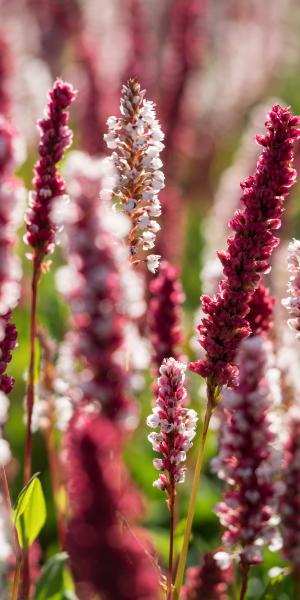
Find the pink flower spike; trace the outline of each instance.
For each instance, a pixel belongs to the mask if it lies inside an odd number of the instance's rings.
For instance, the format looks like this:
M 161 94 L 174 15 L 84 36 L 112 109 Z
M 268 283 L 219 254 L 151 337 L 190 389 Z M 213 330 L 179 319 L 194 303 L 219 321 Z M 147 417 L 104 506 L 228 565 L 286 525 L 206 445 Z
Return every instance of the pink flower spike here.
M 204 316 L 198 328 L 200 335 L 199 342 L 206 352 L 206 358 L 190 364 L 191 370 L 208 379 L 211 391 L 222 385 L 235 386 L 238 372 L 235 357 L 238 346 L 242 340 L 250 334 L 250 328 L 247 319 L 250 301 L 261 279 L 262 275 L 270 270 L 269 259 L 278 242 L 272 231 L 280 227 L 284 201 L 296 179 L 296 172 L 292 167 L 295 141 L 300 137 L 299 125 L 300 118 L 292 115 L 289 110 L 275 105 L 269 114 L 266 123 L 267 132 L 265 136 L 258 136 L 257 141 L 264 149 L 258 160 L 255 174 L 242 182 L 243 195 L 241 199 L 244 208 L 237 210 L 229 225 L 235 234 L 228 239 L 228 252 L 219 252 L 218 256 L 223 266 L 224 277 L 219 286 L 219 292 L 211 297 L 202 296 L 202 305 Z
M 282 526 L 283 546 L 283 552 L 287 560 L 291 561 L 295 573 L 299 573 L 300 565 L 300 521 L 299 517 L 300 511 L 300 410 L 299 406 L 294 406 L 289 411 L 287 415 L 287 421 L 288 435 L 285 447 L 285 456 L 282 474 L 282 478 L 284 489 L 280 499 L 280 510 Z
M 42 262 L 44 255 L 54 251 L 57 226 L 52 222 L 51 213 L 54 199 L 65 196 L 65 184 L 57 169 L 57 163 L 63 158 L 64 152 L 72 144 L 72 132 L 67 126 L 69 115 L 67 110 L 76 97 L 76 93 L 70 84 L 57 79 L 52 89 L 49 93 L 49 100 L 45 116 L 38 124 L 41 136 L 39 148 L 40 157 L 35 166 L 35 176 L 33 180 L 35 191 L 31 193 L 31 197 L 29 201 L 29 207 L 26 214 L 26 222 L 27 232 L 24 239 L 27 244 L 32 246 Z
M 147 425 L 154 429 L 159 428 L 159 433 L 152 432 L 148 437 L 154 451 L 160 453 L 161 457 L 153 460 L 154 468 L 161 472 L 159 479 L 153 482 L 154 487 L 165 490 L 170 494 L 173 485 L 184 481 L 186 468 L 184 466 L 187 451 L 192 447 L 192 441 L 196 434 L 197 415 L 195 411 L 184 407 L 186 400 L 186 391 L 184 386 L 186 366 L 172 358 L 166 358 L 160 368 L 160 376 L 158 380 L 158 391 L 156 403 L 152 413 L 147 419 Z
M 290 293 L 289 297 L 282 300 L 282 305 L 288 310 L 290 317 L 287 322 L 290 329 L 294 330 L 297 339 L 300 339 L 300 241 L 295 239 L 288 245 L 288 269 L 291 273 L 287 289 Z
M 179 278 L 179 270 L 165 261 L 161 265 L 157 277 L 152 280 L 150 284 L 150 291 L 152 295 L 149 306 L 149 323 L 153 352 L 152 361 L 158 371 L 163 359 L 171 356 L 177 360 L 181 360 L 182 357 L 179 351 L 178 346 L 183 342 L 183 333 L 181 327 L 181 306 L 185 298 Z
M 70 555 L 70 562 L 79 598 L 90 600 L 99 597 L 109 600 L 159 600 L 159 577 L 151 555 L 153 551 L 146 537 L 136 525 L 136 518 L 142 507 L 140 498 L 130 482 L 120 459 L 120 432 L 111 422 L 97 412 L 92 412 L 81 407 L 76 412 L 71 421 L 66 437 L 66 464 L 68 479 L 68 487 L 72 513 L 68 528 L 66 545 Z
M 199 600 L 202 598 L 206 600 L 227 600 L 228 596 L 229 586 L 233 579 L 233 572 L 232 559 L 228 553 L 221 550 L 213 554 L 207 553 L 203 557 L 201 566 L 197 566 L 187 569 L 186 583 L 183 589 L 182 600 Z
M 268 342 L 259 336 L 254 336 L 242 342 L 238 354 L 238 360 L 240 367 L 240 376 L 239 385 L 236 390 L 224 390 L 222 404 L 226 410 L 227 418 L 222 428 L 219 455 L 213 461 L 213 467 L 221 479 L 226 481 L 228 489 L 215 510 L 225 531 L 223 535 L 223 543 L 228 547 L 238 552 L 242 563 L 249 565 L 262 562 L 261 547 L 267 545 L 274 548 L 279 541 L 276 528 L 277 520 L 276 510 L 277 498 L 275 480 L 279 467 L 278 452 L 273 445 L 276 436 L 272 428 L 272 422 L 268 413 L 272 407 L 272 395 L 266 371 L 269 348 Z

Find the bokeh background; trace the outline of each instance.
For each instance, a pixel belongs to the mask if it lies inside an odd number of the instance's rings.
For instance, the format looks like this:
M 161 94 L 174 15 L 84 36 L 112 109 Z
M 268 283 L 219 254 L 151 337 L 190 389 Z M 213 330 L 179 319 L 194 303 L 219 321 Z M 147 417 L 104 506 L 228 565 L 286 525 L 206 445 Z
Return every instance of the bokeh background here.
M 184 306 L 185 354 L 192 359 L 195 355 L 194 322 L 201 292 L 214 290 L 219 273 L 214 258 L 216 250 L 224 248 L 228 232 L 227 222 L 238 204 L 240 193 L 239 182 L 253 171 L 258 152 L 254 134 L 263 132 L 266 113 L 276 101 L 290 106 L 295 113 L 300 113 L 300 3 L 296 0 L 246 0 L 0 0 L 0 97 L 3 109 L 15 124 L 26 146 L 26 156 L 17 173 L 30 190 L 33 165 L 37 158 L 38 136 L 36 122 L 42 115 L 49 87 L 58 75 L 69 81 L 78 89 L 78 99 L 72 108 L 71 123 L 74 133 L 73 147 L 102 157 L 107 151 L 103 141 L 108 115 L 118 114 L 121 85 L 131 76 L 136 76 L 147 91 L 147 98 L 156 101 L 158 115 L 165 133 L 164 165 L 166 188 L 161 195 L 163 210 L 159 248 L 165 259 L 180 266 L 186 299 Z M 128 441 L 125 458 L 138 485 L 147 498 L 146 524 L 164 561 L 168 551 L 168 514 L 162 494 L 153 488 L 152 448 L 146 441 L 145 417 L 150 411 L 152 381 L 146 372 L 140 396 L 141 423 L 134 437 Z M 19 345 L 9 369 L 16 379 L 6 433 L 10 440 L 15 459 L 11 475 L 14 498 L 21 486 L 25 428 L 23 414 L 26 371 L 29 357 L 28 338 L 29 331 L 30 263 L 25 257 L 26 247 L 20 240 L 18 251 L 22 258 L 24 273 L 22 299 L 15 318 L 19 334 Z M 218 437 L 211 431 L 206 456 L 206 468 L 195 520 L 195 530 L 189 562 L 196 563 L 200 552 L 218 546 L 219 524 L 212 510 L 220 494 L 220 485 L 210 471 L 209 463 L 216 450 Z M 39 320 L 54 339 L 61 341 L 69 325 L 68 308 L 56 290 L 54 278 L 56 267 L 64 261 L 58 249 L 50 272 L 43 277 L 40 289 Z M 289 202 L 284 226 L 281 233 L 283 243 L 274 256 L 273 290 L 282 297 L 287 278 L 285 271 L 285 242 L 300 231 L 300 190 L 296 186 Z M 56 530 L 43 436 L 37 432 L 34 437 L 34 471 L 40 471 L 49 506 L 47 523 L 42 535 L 42 544 L 47 556 L 55 550 Z M 271 566 L 285 564 L 279 554 L 266 554 L 266 564 L 253 570 L 249 593 L 259 597 Z M 181 490 L 176 541 L 180 543 L 191 475 Z M 197 377 L 189 376 L 192 404 L 200 411 L 204 407 L 203 394 Z M 289 581 L 279 598 L 290 598 Z M 295 159 L 300 168 L 300 153 Z

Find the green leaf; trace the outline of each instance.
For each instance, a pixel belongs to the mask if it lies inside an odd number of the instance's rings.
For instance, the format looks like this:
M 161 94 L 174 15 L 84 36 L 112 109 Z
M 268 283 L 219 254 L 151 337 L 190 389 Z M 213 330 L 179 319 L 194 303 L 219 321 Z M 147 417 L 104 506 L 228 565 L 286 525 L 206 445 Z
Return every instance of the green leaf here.
M 72 597 L 71 592 L 64 592 L 64 568 L 68 557 L 67 553 L 63 552 L 52 556 L 46 563 L 42 571 L 41 577 L 37 583 L 34 598 L 34 600 L 76 600 L 75 596 Z
M 25 548 L 32 544 L 39 534 L 46 520 L 46 504 L 40 481 L 39 481 L 37 472 L 30 480 L 27 485 L 23 488 L 18 497 L 13 513 L 13 520 L 17 530 L 19 543 L 21 548 Z
M 289 572 L 289 570 L 287 569 L 282 569 L 281 572 L 270 580 L 267 586 L 259 600 L 278 600 L 278 591 L 279 593 L 281 587 Z

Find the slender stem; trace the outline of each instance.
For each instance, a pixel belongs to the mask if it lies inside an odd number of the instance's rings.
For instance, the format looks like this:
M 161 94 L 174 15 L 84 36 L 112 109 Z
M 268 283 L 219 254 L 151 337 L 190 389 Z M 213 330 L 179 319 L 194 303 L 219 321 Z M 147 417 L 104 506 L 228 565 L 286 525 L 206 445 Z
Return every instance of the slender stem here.
M 36 253 L 33 260 L 33 271 L 31 289 L 31 305 L 30 328 L 30 357 L 28 377 L 27 398 L 27 418 L 26 441 L 25 449 L 24 472 L 24 485 L 26 485 L 30 479 L 31 475 L 32 432 L 31 429 L 32 415 L 35 397 L 34 390 L 35 360 L 35 343 L 37 323 L 37 294 L 38 284 L 41 273 L 41 264 L 42 256 L 38 253 Z M 30 583 L 29 549 L 23 549 L 22 574 L 21 597 L 24 600 L 29 599 Z
M 36 255 L 33 264 L 33 272 L 31 288 L 32 289 L 31 302 L 30 333 L 30 357 L 28 378 L 27 399 L 27 426 L 26 439 L 25 454 L 24 477 L 24 486 L 30 480 L 31 474 L 31 454 L 32 438 L 31 425 L 34 402 L 34 385 L 35 363 L 35 345 L 36 331 L 37 291 L 40 274 L 41 261 Z
M 19 556 L 19 558 L 17 558 L 15 571 L 12 591 L 11 600 L 17 600 L 18 598 L 18 593 L 20 580 L 21 568 L 22 560 Z
M 240 600 L 244 600 L 245 599 L 248 585 L 248 578 L 250 567 L 247 563 L 241 563 L 241 585 L 240 596 Z
M 1 485 L 3 493 L 4 500 L 6 505 L 6 507 L 10 514 L 12 513 L 12 505 L 11 501 L 9 488 L 6 475 L 5 469 L 2 465 L 1 470 Z
M 174 513 L 175 505 L 175 484 L 174 477 L 171 477 L 171 482 L 170 480 L 171 488 L 170 495 L 168 503 L 169 507 L 170 515 L 170 525 L 169 560 L 168 570 L 167 585 L 167 600 L 172 600 L 173 575 L 173 565 L 174 543 L 174 534 L 175 512 Z
M 188 550 L 192 526 L 196 503 L 198 489 L 203 462 L 204 452 L 207 434 L 211 417 L 213 412 L 213 403 L 208 399 L 205 415 L 199 450 L 195 469 L 190 500 L 188 513 L 186 523 L 182 549 L 179 560 L 176 577 L 173 596 L 174 600 L 179 600 L 180 591 L 183 581 L 184 573 Z

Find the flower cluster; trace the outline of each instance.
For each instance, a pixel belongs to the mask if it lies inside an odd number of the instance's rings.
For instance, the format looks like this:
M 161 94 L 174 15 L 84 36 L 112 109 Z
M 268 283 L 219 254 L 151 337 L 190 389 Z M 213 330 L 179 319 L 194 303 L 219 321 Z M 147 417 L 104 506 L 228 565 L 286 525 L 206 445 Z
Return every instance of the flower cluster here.
M 227 545 L 238 549 L 242 563 L 255 564 L 262 561 L 260 547 L 265 544 L 275 544 L 277 540 L 275 507 L 276 501 L 276 487 L 274 483 L 274 477 L 279 466 L 275 448 L 271 445 L 275 437 L 268 414 L 271 407 L 271 396 L 266 374 L 268 351 L 267 343 L 258 335 L 242 341 L 238 356 L 240 368 L 240 381 L 237 389 L 224 391 L 223 407 L 226 409 L 227 419 L 222 427 L 219 456 L 213 461 L 213 466 L 221 479 L 225 479 L 229 487 L 229 491 L 225 492 L 222 502 L 216 506 L 216 511 L 225 530 L 222 541 Z
M 147 419 L 147 425 L 152 428 L 159 428 L 159 433 L 152 432 L 148 437 L 154 451 L 160 453 L 163 457 L 154 459 L 153 463 L 155 468 L 161 472 L 158 479 L 154 482 L 154 486 L 169 493 L 173 485 L 184 481 L 186 468 L 182 464 L 186 459 L 186 453 L 191 448 L 196 432 L 197 415 L 195 411 L 184 407 L 186 400 L 186 391 L 184 386 L 185 376 L 185 365 L 171 357 L 164 360 L 160 368 L 160 376 L 158 380 L 158 388 L 156 404 L 151 415 Z
M 143 260 L 143 253 L 154 248 L 156 235 L 161 226 L 154 220 L 161 215 L 161 210 L 158 193 L 164 186 L 164 175 L 160 169 L 162 165 L 159 155 L 164 147 L 162 140 L 164 136 L 155 115 L 154 103 L 144 100 L 145 91 L 141 90 L 139 83 L 131 78 L 122 89 L 123 93 L 120 110 L 121 118 L 111 117 L 108 120 L 109 133 L 104 136 L 108 147 L 114 150 L 112 158 L 118 174 L 118 179 L 112 193 L 117 197 L 120 208 L 130 217 L 131 225 L 128 240 L 131 258 L 133 263 Z M 159 255 L 148 254 L 146 258 L 148 269 L 154 273 L 159 263 Z
M 62 159 L 65 150 L 72 144 L 72 133 L 67 124 L 69 115 L 66 110 L 74 100 L 76 96 L 72 86 L 58 79 L 49 94 L 49 100 L 45 117 L 38 123 L 41 135 L 39 150 L 40 157 L 35 166 L 35 176 L 33 182 L 35 189 L 31 194 L 29 205 L 26 215 L 27 232 L 24 239 L 28 244 L 32 246 L 41 261 L 44 255 L 53 252 L 55 244 L 55 236 L 57 227 L 50 217 L 54 199 L 65 196 L 65 184 L 55 165 Z
M 288 292 L 290 292 L 290 296 L 282 301 L 283 306 L 288 310 L 291 318 L 288 319 L 288 324 L 290 328 L 296 332 L 296 337 L 300 339 L 300 266 L 300 241 L 295 239 L 288 245 L 288 268 L 291 273 L 288 285 Z
M 151 296 L 148 315 L 153 353 L 152 361 L 157 371 L 162 363 L 163 359 L 171 356 L 177 360 L 181 360 L 181 356 L 177 346 L 183 341 L 183 335 L 181 327 L 181 305 L 185 299 L 180 282 L 178 278 L 179 273 L 177 268 L 173 267 L 165 261 L 161 263 L 158 276 L 150 282 L 150 288 Z
M 115 215 L 103 201 L 99 199 L 100 186 L 103 181 L 107 167 L 104 162 L 76 152 L 70 156 L 66 169 L 72 203 L 68 206 L 70 213 L 66 214 L 65 241 L 65 248 L 68 259 L 68 266 L 62 267 L 58 274 L 57 281 L 59 290 L 64 294 L 70 304 L 73 320 L 74 330 L 69 337 L 74 359 L 81 362 L 82 369 L 78 376 L 78 382 L 86 401 L 99 403 L 106 416 L 119 422 L 127 420 L 126 425 L 131 426 L 132 403 L 127 394 L 128 380 L 129 375 L 125 368 L 126 362 L 126 352 L 124 340 L 125 325 L 127 320 L 122 308 L 122 291 L 120 277 L 120 271 L 127 258 L 126 249 L 122 247 L 117 236 L 119 227 L 122 238 L 124 224 L 122 215 Z
M 67 547 L 79 597 L 89 600 L 99 595 L 107 600 L 155 600 L 158 595 L 159 584 L 157 572 L 152 561 L 150 547 L 145 542 L 135 524 L 136 513 L 141 510 L 140 499 L 131 487 L 119 459 L 120 434 L 113 424 L 96 412 L 86 411 L 79 408 L 71 421 L 66 440 L 66 463 L 68 478 L 68 487 L 72 510 L 72 515 L 67 532 Z
M 233 570 L 230 555 L 224 551 L 219 551 L 212 554 L 210 553 L 204 554 L 201 566 L 196 567 L 192 567 L 187 570 L 186 583 L 183 589 L 182 596 L 182 600 L 201 600 L 203 597 L 206 600 L 227 600 L 228 596 L 228 588 L 233 579 Z
M 264 149 L 258 161 L 255 175 L 247 178 L 241 185 L 243 191 L 242 202 L 245 208 L 237 211 L 229 224 L 235 235 L 229 238 L 227 252 L 218 252 L 223 267 L 224 279 L 220 282 L 219 292 L 211 297 L 204 295 L 202 299 L 202 305 L 205 316 L 198 327 L 201 338 L 199 342 L 207 353 L 206 359 L 191 364 L 191 369 L 210 380 L 212 387 L 226 384 L 230 386 L 235 384 L 238 371 L 235 361 L 236 351 L 241 340 L 249 335 L 250 331 L 247 315 L 251 298 L 260 281 L 262 275 L 270 270 L 268 260 L 278 240 L 271 231 L 280 227 L 284 201 L 290 188 L 295 181 L 296 173 L 292 167 L 294 142 L 300 137 L 300 132 L 297 128 L 300 122 L 300 118 L 292 116 L 288 109 L 275 105 L 269 114 L 266 124 L 267 132 L 266 136 L 257 136 L 257 141 Z
M 251 334 L 252 336 L 261 334 L 268 331 L 273 325 L 272 319 L 273 309 L 275 303 L 275 299 L 268 290 L 262 281 L 259 286 L 255 290 L 251 298 L 249 305 L 249 311 L 247 315 L 247 320 L 250 326 Z
M 285 457 L 283 469 L 283 475 L 284 491 L 280 499 L 280 511 L 282 524 L 283 550 L 285 557 L 292 562 L 295 572 L 299 572 L 300 566 L 300 521 L 299 517 L 300 511 L 300 409 L 298 406 L 290 409 L 288 413 L 288 437 L 285 446 Z
M 11 392 L 15 379 L 6 373 L 7 367 L 12 357 L 12 350 L 17 346 L 17 331 L 15 325 L 11 323 L 12 311 L 18 303 L 20 291 L 20 282 L 21 270 L 19 262 L 12 252 L 12 247 L 15 242 L 16 229 L 19 222 L 23 203 L 23 189 L 17 179 L 12 176 L 12 171 L 19 161 L 18 150 L 18 138 L 13 128 L 4 118 L 0 117 L 0 394 L 1 398 L 0 423 L 0 432 L 7 418 L 8 400 L 6 396 Z M 10 458 L 9 444 L 0 436 L 0 463 L 3 467 L 9 462 Z

